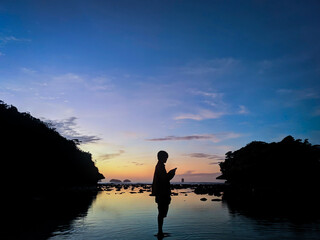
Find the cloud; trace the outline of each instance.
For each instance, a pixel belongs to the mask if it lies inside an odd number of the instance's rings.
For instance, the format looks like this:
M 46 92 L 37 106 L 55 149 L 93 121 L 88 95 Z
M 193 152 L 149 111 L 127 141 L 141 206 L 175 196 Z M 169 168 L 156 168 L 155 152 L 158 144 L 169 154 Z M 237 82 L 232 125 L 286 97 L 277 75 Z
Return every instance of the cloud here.
M 190 113 L 181 113 L 173 118 L 176 120 L 189 119 L 198 121 L 208 119 L 216 119 L 222 117 L 222 116 L 227 114 L 228 105 L 223 101 L 223 99 L 224 93 L 219 92 L 215 91 L 206 91 L 195 89 L 189 89 L 188 93 L 196 97 L 199 104 L 198 110 L 195 114 L 194 112 Z M 203 103 L 205 103 L 206 107 L 204 109 L 203 107 Z M 207 109 L 208 107 L 209 105 L 209 109 Z
M 18 38 L 14 36 L 0 36 L 0 44 L 4 45 L 10 42 L 28 42 L 32 41 L 30 39 Z
M 240 114 L 248 114 L 249 112 L 247 108 L 243 105 L 240 105 L 239 108 L 240 108 L 238 112 Z
M 192 114 L 188 113 L 179 115 L 175 117 L 174 116 L 174 120 L 182 120 L 186 119 L 195 120 L 199 121 L 209 119 L 216 119 L 221 117 L 227 113 L 221 112 L 216 112 L 209 110 L 202 110 L 198 112 L 200 113 L 194 114 Z
M 191 154 L 187 154 L 185 155 L 193 158 L 203 158 L 219 161 L 223 161 L 224 159 L 224 157 L 222 156 L 217 155 L 213 154 L 199 153 L 189 153 Z
M 52 120 L 42 119 L 52 128 L 53 128 L 63 136 L 68 139 L 76 139 L 80 141 L 80 143 L 85 143 L 83 144 L 89 143 L 93 143 L 98 141 L 102 139 L 101 138 L 97 136 L 92 135 L 88 135 L 80 133 L 75 129 L 77 128 L 76 117 L 71 117 L 66 119 L 60 120 Z
M 239 61 L 233 58 L 219 58 L 215 59 L 211 59 L 211 60 L 194 63 L 194 62 L 189 64 L 186 66 L 180 68 L 179 71 L 180 73 L 188 75 L 194 75 L 194 76 L 214 74 L 215 75 L 220 75 L 231 72 L 231 70 L 235 69 L 239 64 Z
M 131 162 L 137 166 L 141 166 L 145 164 L 143 163 L 133 162 Z
M 199 135 L 181 136 L 169 136 L 161 138 L 157 138 L 147 139 L 147 141 L 173 141 L 190 140 L 205 140 L 214 138 L 214 135 L 210 134 L 206 134 L 208 135 Z
M 240 137 L 241 135 L 237 133 L 229 132 L 224 132 L 226 133 L 208 134 L 193 135 L 183 136 L 168 136 L 161 138 L 157 138 L 145 139 L 148 141 L 175 141 L 194 140 L 210 140 L 216 143 L 227 139 L 231 139 Z
M 299 90 L 293 89 L 278 89 L 276 92 L 280 95 L 293 98 L 293 100 L 298 100 L 315 99 L 319 99 L 320 97 L 320 95 L 318 91 L 314 89 L 309 88 L 307 89 L 303 89 Z
M 201 95 L 199 96 L 209 97 L 214 99 L 218 98 L 222 98 L 224 94 L 222 93 L 213 92 L 209 92 L 197 90 L 191 90 L 191 93 L 195 95 Z
M 124 153 L 126 152 L 123 150 L 119 150 L 118 153 L 104 154 L 99 156 L 98 159 L 99 161 L 103 161 L 115 158 L 123 154 Z
M 64 82 L 75 83 L 83 83 L 84 81 L 84 79 L 79 75 L 72 73 L 68 73 L 61 75 L 57 76 L 53 76 L 52 79 L 57 82 L 61 82 L 66 83 Z
M 37 72 L 37 71 L 34 70 L 29 68 L 23 67 L 22 66 L 21 71 L 24 73 L 29 74 L 33 74 Z

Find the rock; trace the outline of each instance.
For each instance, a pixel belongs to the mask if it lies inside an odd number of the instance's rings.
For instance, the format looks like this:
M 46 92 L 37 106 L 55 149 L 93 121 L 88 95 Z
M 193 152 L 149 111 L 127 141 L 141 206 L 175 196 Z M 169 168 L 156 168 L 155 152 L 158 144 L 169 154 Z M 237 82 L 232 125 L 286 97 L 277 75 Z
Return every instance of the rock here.
M 213 199 L 210 201 L 223 201 L 220 199 Z
M 199 200 L 203 201 L 207 201 L 207 198 L 202 198 Z
M 110 182 L 117 183 L 121 183 L 122 181 L 118 179 L 111 179 Z
M 130 194 L 136 194 L 138 192 L 130 192 Z

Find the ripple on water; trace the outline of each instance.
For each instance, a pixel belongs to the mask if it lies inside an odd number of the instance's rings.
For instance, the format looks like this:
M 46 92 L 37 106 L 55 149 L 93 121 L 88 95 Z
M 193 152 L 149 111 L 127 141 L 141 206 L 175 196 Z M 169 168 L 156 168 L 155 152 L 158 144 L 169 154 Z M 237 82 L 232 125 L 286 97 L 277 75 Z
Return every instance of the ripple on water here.
M 258 219 L 230 209 L 224 202 L 204 201 L 200 201 L 201 196 L 188 191 L 188 196 L 182 194 L 172 197 L 172 202 L 170 206 L 168 216 L 165 220 L 164 227 L 164 231 L 171 233 L 170 240 L 179 239 L 215 239 L 224 240 L 237 239 L 241 240 L 260 239 L 288 239 L 292 240 L 299 239 L 319 239 L 320 233 L 319 225 L 320 221 L 297 225 L 284 220 L 280 220 L 274 223 L 268 219 Z M 108 195 L 103 192 L 99 194 L 86 215 L 73 221 L 71 226 L 64 227 L 62 224 L 49 240 L 55 240 L 74 239 L 78 240 L 85 239 L 95 240 L 120 239 L 133 240 L 155 239 L 154 235 L 157 231 L 157 206 L 154 202 L 154 198 L 149 196 L 149 192 L 134 194 L 130 194 L 131 189 L 127 189 L 124 194 L 113 194 L 115 190 Z M 209 200 L 212 198 L 206 196 Z

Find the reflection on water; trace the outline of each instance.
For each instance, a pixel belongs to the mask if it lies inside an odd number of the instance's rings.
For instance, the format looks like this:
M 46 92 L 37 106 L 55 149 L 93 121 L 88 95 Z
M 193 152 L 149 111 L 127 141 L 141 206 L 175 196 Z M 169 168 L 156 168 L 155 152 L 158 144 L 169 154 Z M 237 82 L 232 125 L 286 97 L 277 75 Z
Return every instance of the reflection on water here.
M 278 215 L 269 211 L 255 212 L 260 208 L 268 209 L 271 206 L 255 206 L 251 209 L 248 205 L 236 204 L 234 202 L 212 201 L 212 199 L 220 199 L 216 197 L 205 195 L 196 195 L 189 189 L 182 189 L 178 190 L 173 190 L 179 194 L 172 197 L 172 202 L 170 206 L 168 217 L 165 221 L 164 226 L 164 231 L 171 233 L 170 239 L 220 239 L 218 240 L 236 239 L 319 239 L 320 233 L 319 222 L 319 217 L 308 219 L 308 214 L 303 215 L 291 213 L 291 216 L 300 216 L 299 221 L 293 221 L 294 219 L 286 217 L 282 214 Z M 62 224 L 59 229 L 55 230 L 50 240 L 72 239 L 157 239 L 153 236 L 157 231 L 157 210 L 154 198 L 149 196 L 149 192 L 138 193 L 139 189 L 136 188 L 134 193 L 129 189 L 117 191 L 103 191 L 99 193 L 95 201 L 88 211 L 87 215 L 77 218 L 65 228 Z M 207 201 L 200 201 L 203 197 L 207 198 Z
M 153 197 L 149 196 L 150 192 L 144 191 L 139 193 L 140 188 L 130 189 L 114 189 L 110 191 L 102 191 L 98 193 L 84 194 L 66 197 L 63 201 L 54 200 L 21 210 L 20 215 L 14 215 L 15 221 L 10 223 L 18 226 L 8 239 L 48 239 L 53 240 L 74 239 L 78 240 L 127 239 L 157 239 L 153 236 L 157 231 L 157 208 Z M 311 215 L 299 206 L 291 206 L 285 210 L 276 208 L 267 203 L 256 204 L 246 201 L 221 201 L 218 197 L 194 194 L 191 189 L 176 189 L 177 196 L 173 196 L 168 215 L 164 224 L 164 231 L 172 234 L 167 239 L 217 239 L 222 240 L 237 239 L 241 240 L 252 239 L 319 239 L 320 233 L 320 227 L 319 212 L 315 211 Z M 206 198 L 206 201 L 201 201 L 200 198 Z
M 6 221 L 1 228 L 5 230 L 1 233 L 1 239 L 42 240 L 47 239 L 55 233 L 56 231 L 60 233 L 64 232 L 70 234 L 73 230 L 73 223 L 79 219 L 84 219 L 87 215 L 88 208 L 91 206 L 97 195 L 98 191 L 94 191 L 90 192 L 76 192 L 65 194 L 48 194 L 35 197 L 31 200 L 20 194 L 14 194 L 15 199 L 11 198 L 9 202 L 4 206 L 6 208 L 2 211 Z

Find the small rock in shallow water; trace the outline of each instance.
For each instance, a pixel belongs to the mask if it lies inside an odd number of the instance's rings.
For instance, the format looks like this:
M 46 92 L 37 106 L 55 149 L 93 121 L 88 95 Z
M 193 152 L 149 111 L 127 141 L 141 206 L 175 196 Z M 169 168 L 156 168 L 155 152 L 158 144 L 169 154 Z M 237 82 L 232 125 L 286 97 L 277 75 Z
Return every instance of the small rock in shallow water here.
M 202 198 L 199 200 L 203 201 L 207 201 L 207 199 L 206 198 Z

